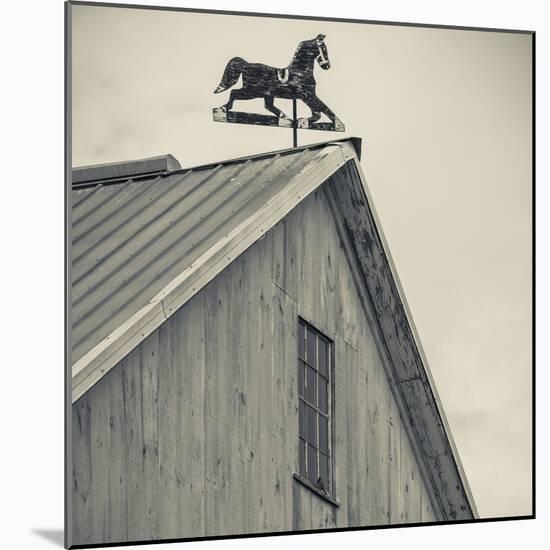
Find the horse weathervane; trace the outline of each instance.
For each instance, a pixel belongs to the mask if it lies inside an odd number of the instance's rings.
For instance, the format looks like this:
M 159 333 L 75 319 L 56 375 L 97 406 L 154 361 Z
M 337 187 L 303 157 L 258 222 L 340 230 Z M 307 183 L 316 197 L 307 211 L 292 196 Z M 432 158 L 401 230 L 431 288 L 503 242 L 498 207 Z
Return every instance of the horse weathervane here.
M 324 71 L 330 68 L 330 63 L 324 35 L 319 34 L 316 38 L 304 41 L 299 44 L 289 65 L 285 68 L 278 68 L 258 63 L 250 63 L 239 57 L 232 58 L 227 64 L 220 83 L 213 93 L 221 93 L 234 86 L 242 74 L 242 87 L 231 90 L 229 100 L 225 105 L 213 109 L 213 119 L 217 122 L 224 122 L 294 128 L 294 146 L 297 146 L 297 128 L 345 132 L 345 126 L 326 104 L 317 97 L 314 70 L 315 60 Z M 234 100 L 263 98 L 265 108 L 274 115 L 266 115 L 233 111 Z M 292 119 L 274 105 L 275 98 L 291 99 L 293 103 L 293 114 Z M 307 118 L 297 118 L 296 102 L 299 98 L 311 109 L 311 116 Z M 322 115 L 326 115 L 330 122 L 318 122 Z

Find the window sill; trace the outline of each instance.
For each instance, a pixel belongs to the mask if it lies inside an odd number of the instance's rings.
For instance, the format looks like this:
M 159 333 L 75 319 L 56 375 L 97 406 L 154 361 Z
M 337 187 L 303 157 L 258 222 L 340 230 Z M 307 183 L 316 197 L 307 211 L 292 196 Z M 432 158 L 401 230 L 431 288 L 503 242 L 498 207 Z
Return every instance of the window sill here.
M 339 502 L 326 493 L 322 491 L 305 478 L 294 472 L 293 478 L 298 482 L 313 492 L 318 496 L 329 503 L 336 507 L 340 506 Z

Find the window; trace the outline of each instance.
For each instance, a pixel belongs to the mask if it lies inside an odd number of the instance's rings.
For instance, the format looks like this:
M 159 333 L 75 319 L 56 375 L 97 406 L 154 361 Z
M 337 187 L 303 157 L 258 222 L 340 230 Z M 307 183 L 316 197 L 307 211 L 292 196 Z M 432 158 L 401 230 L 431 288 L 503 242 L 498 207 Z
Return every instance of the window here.
M 298 363 L 299 427 L 299 474 L 317 488 L 327 494 L 331 493 L 332 474 L 331 469 L 330 443 L 331 439 L 331 384 L 333 356 L 333 344 L 329 339 L 303 320 L 299 318 L 298 335 Z

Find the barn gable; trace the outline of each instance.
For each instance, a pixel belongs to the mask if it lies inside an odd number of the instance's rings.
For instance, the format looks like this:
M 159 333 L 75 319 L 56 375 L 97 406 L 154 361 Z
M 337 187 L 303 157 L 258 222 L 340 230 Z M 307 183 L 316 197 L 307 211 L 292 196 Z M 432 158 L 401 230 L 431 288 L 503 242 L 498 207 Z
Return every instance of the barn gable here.
M 73 217 L 73 404 L 125 357 L 245 251 L 264 236 L 315 191 L 321 189 L 331 210 L 365 313 L 373 327 L 388 380 L 425 479 L 432 488 L 439 519 L 460 519 L 475 516 L 476 511 L 416 333 L 358 163 L 358 149 L 351 139 L 188 170 L 180 170 L 152 179 L 75 189 Z M 280 288 L 291 295 L 289 271 L 293 268 L 285 263 L 284 259 L 275 269 L 273 276 Z

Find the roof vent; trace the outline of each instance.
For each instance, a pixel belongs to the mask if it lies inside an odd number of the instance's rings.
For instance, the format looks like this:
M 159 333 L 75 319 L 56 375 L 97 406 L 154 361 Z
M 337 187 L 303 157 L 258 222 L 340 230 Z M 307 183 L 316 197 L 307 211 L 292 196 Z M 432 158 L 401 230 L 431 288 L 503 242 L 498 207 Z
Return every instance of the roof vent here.
M 142 159 L 78 167 L 72 169 L 72 187 L 80 187 L 100 183 L 109 183 L 131 179 L 137 179 L 161 175 L 165 175 L 178 170 L 182 168 L 177 159 L 170 154 Z

